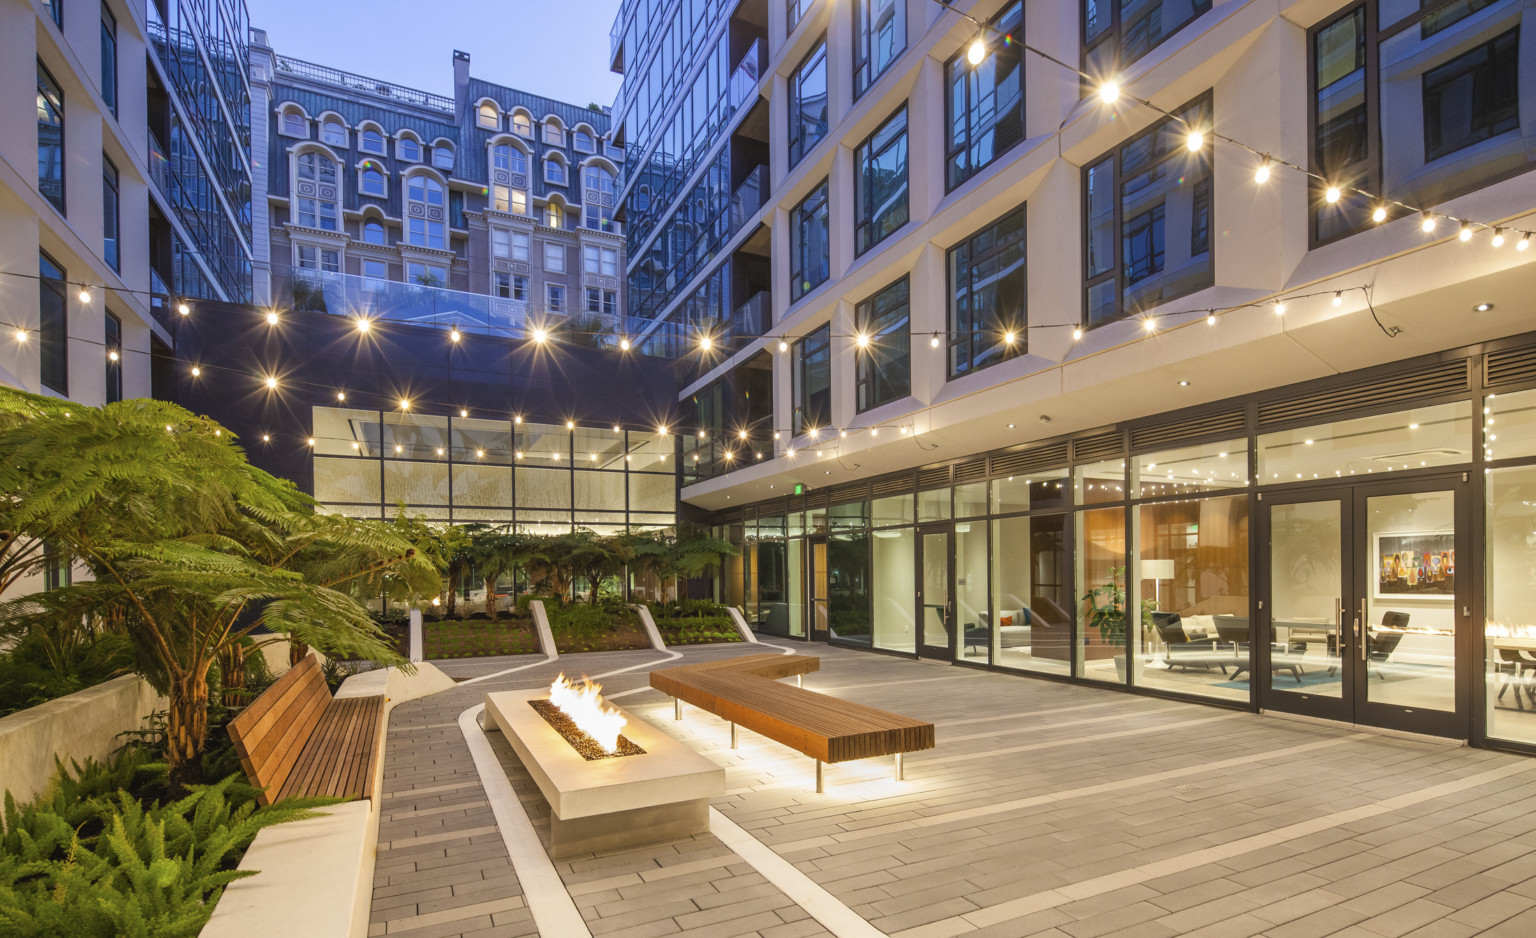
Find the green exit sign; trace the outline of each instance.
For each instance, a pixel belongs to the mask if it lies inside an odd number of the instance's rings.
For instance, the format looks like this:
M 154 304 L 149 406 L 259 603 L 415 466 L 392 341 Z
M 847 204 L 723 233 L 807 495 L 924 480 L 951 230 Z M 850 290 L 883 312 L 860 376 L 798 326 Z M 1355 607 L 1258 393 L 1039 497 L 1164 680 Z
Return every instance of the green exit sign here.
M 798 496 L 803 495 L 805 491 L 804 484 L 798 482 L 794 483 L 793 494 Z

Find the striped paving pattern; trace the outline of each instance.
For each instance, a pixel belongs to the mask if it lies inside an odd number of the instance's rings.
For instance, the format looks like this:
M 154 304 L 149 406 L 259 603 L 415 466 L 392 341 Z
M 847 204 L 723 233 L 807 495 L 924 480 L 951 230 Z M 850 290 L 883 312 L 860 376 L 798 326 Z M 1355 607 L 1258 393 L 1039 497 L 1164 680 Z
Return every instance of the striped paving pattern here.
M 727 794 L 713 802 L 721 817 L 710 833 L 677 844 L 557 861 L 554 868 L 591 935 L 795 938 L 799 936 L 1125 936 L 1424 938 L 1536 935 L 1536 759 L 823 647 L 804 648 L 823 660 L 805 687 L 936 723 L 938 748 L 908 756 L 905 782 L 894 781 L 889 757 L 827 767 L 827 794 L 815 795 L 813 761 L 746 731 L 733 751 L 728 724 L 691 707 L 674 723 L 671 700 L 645 686 L 649 669 L 772 649 L 709 645 L 686 649 L 680 662 L 652 650 L 565 657 L 398 706 L 390 718 L 371 935 L 508 937 L 534 934 L 539 892 L 525 896 L 458 720 L 489 691 L 538 687 L 559 672 L 604 676 L 604 687 L 627 708 L 727 767 Z M 489 734 L 490 745 L 536 835 L 548 840 L 548 808 L 500 734 Z M 538 662 L 511 658 L 442 662 L 455 677 L 477 677 Z

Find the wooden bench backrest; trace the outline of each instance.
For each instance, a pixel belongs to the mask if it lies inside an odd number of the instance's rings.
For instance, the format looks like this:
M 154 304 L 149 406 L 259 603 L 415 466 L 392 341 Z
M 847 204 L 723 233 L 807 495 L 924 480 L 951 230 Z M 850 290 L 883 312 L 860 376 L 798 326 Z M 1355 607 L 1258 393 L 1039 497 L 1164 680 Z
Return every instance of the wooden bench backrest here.
M 229 724 L 229 731 L 244 769 L 252 784 L 265 789 L 259 800 L 262 805 L 270 804 L 278 795 L 331 699 L 316 656 L 310 653 L 257 698 Z

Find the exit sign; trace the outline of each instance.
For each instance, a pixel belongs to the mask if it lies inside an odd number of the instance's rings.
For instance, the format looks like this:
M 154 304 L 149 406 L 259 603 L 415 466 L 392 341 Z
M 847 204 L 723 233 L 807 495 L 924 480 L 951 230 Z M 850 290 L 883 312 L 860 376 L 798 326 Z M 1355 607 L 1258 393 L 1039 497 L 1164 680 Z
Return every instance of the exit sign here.
M 798 482 L 793 485 L 793 494 L 797 496 L 803 495 L 805 491 L 804 484 Z

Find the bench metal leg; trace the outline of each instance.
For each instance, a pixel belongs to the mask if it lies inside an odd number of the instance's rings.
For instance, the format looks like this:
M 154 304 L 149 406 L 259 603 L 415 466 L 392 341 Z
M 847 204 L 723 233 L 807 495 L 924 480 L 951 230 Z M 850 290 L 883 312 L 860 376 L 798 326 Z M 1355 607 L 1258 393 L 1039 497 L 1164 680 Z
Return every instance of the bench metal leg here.
M 731 748 L 734 749 L 738 748 L 738 726 L 733 722 L 730 724 L 731 728 Z
M 674 719 L 679 722 L 682 718 L 681 702 L 680 698 L 674 697 Z
M 904 780 L 904 754 L 897 752 L 894 756 L 895 779 L 898 781 Z
M 823 762 L 820 760 L 816 760 L 816 793 L 824 793 L 824 785 Z
M 803 675 L 797 673 L 796 677 L 797 687 L 803 687 Z

